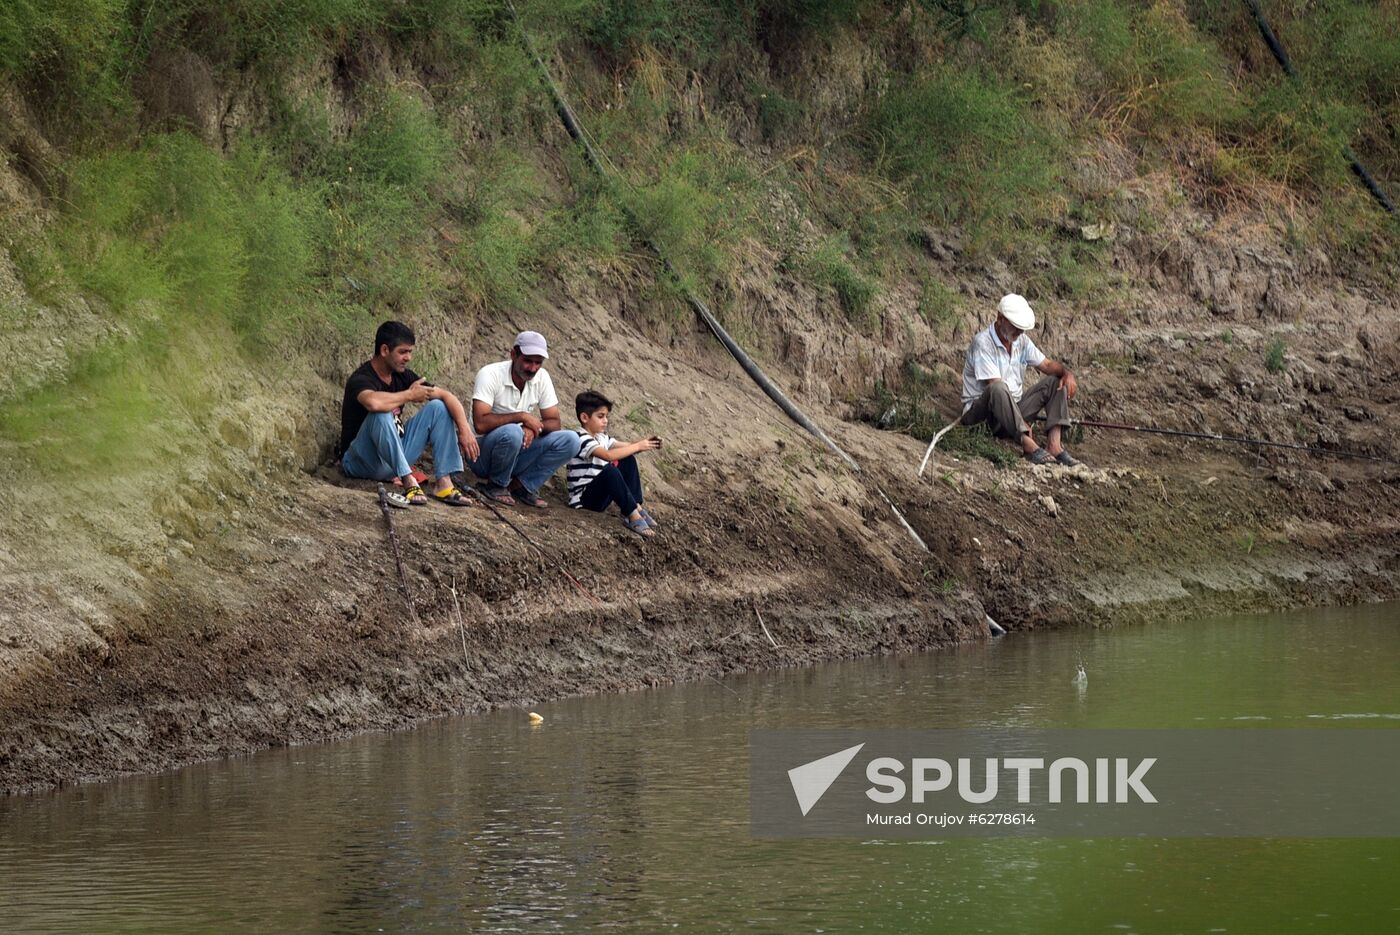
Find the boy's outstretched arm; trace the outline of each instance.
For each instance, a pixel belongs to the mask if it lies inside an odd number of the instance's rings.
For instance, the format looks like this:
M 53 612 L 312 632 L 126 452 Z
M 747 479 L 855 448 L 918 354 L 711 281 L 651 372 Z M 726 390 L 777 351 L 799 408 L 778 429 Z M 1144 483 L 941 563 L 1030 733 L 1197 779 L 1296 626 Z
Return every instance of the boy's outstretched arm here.
M 592 457 L 613 461 L 621 460 L 631 455 L 650 450 L 658 450 L 661 446 L 661 441 L 656 435 L 648 438 L 625 444 L 615 444 L 610 450 L 599 447 L 594 449 Z

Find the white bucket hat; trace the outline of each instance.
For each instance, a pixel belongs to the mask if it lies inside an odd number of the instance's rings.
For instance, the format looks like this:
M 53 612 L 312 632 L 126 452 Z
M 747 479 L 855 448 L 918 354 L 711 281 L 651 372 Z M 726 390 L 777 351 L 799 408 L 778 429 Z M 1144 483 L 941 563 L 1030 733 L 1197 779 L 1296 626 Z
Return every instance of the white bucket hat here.
M 1023 331 L 1033 330 L 1035 326 L 1035 315 L 1028 302 L 1023 296 L 1014 293 L 1005 295 L 1000 301 L 998 307 L 998 312 L 1017 328 Z

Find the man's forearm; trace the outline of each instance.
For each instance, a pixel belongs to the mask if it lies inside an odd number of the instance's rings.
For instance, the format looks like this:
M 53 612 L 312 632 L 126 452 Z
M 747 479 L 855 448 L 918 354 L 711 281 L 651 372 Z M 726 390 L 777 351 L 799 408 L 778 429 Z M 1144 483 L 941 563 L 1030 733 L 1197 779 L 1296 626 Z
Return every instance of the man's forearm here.
M 367 396 L 361 393 L 360 402 L 368 412 L 377 413 L 390 413 L 414 401 L 412 398 L 413 392 L 408 390 L 397 392 L 373 391 Z
M 1063 378 L 1071 372 L 1063 363 L 1048 359 L 1042 363 L 1039 369 L 1047 375 L 1059 378 Z
M 551 432 L 560 431 L 562 428 L 562 418 L 558 416 L 547 418 L 542 418 L 541 421 L 543 429 L 541 434 L 547 434 Z
M 459 399 L 454 394 L 440 389 L 438 398 L 442 400 L 455 424 L 460 438 L 464 439 L 471 435 L 473 431 L 466 412 Z
M 506 413 L 487 412 L 483 414 L 475 414 L 473 421 L 476 432 L 481 436 L 504 425 L 521 422 L 523 413 L 516 412 Z

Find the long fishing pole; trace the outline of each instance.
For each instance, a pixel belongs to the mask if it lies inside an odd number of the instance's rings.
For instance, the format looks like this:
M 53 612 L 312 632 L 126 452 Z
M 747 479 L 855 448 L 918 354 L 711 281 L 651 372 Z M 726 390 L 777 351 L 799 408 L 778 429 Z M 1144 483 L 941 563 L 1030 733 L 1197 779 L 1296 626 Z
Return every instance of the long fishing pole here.
M 1071 425 L 1106 429 L 1128 431 L 1169 436 L 1301 451 L 1314 454 L 1373 461 L 1390 464 L 1400 464 L 1396 459 L 1372 455 L 1351 450 L 1326 448 L 1241 436 L 1207 432 L 1196 432 L 1091 420 L 1073 419 Z
M 605 605 L 575 577 L 571 574 L 561 561 L 538 545 L 517 525 L 504 515 L 500 509 L 475 486 L 462 485 L 500 520 L 518 535 L 546 561 L 552 563 L 575 588 L 592 602 L 598 609 L 605 609 Z

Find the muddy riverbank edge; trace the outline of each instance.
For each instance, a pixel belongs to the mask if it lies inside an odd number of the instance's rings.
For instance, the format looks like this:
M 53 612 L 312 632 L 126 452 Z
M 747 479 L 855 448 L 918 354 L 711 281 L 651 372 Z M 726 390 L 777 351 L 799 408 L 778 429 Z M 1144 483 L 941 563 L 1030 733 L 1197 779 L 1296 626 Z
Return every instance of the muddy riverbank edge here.
M 800 510 L 761 489 L 687 496 L 673 491 L 656 508 L 667 520 L 664 535 L 644 544 L 607 518 L 554 511 L 510 516 L 521 531 L 560 563 L 556 566 L 483 510 L 395 513 L 418 622 L 409 618 L 371 492 L 316 481 L 300 497 L 202 544 L 198 558 L 169 562 L 109 612 L 92 616 L 89 641 L 31 654 L 0 692 L 0 789 L 13 793 L 167 769 L 203 760 L 411 725 L 437 716 L 533 705 L 572 695 L 620 691 L 853 657 L 923 651 L 988 637 L 985 614 L 1012 630 L 1380 600 L 1397 596 L 1400 564 L 1394 521 L 1383 508 L 1368 512 L 1358 496 L 1385 477 L 1352 484 L 1352 496 L 1304 488 L 1283 499 L 1263 467 L 1224 461 L 1168 476 L 1135 469 L 1056 471 L 947 460 L 961 485 L 954 510 L 937 486 L 886 476 L 892 495 L 932 547 L 925 555 L 856 486 Z M 904 459 L 915 450 L 909 439 L 848 425 L 846 429 Z

